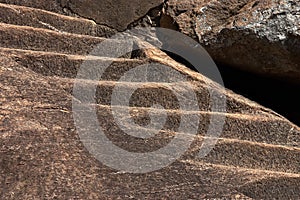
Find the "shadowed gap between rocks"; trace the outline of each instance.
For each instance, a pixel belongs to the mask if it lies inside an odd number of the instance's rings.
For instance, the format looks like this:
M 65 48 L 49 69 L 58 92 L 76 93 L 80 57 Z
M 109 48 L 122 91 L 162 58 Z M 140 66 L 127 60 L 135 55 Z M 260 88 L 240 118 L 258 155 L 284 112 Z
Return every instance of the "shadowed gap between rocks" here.
M 221 73 L 226 87 L 232 90 L 236 93 L 240 94 L 252 100 L 257 102 L 266 107 L 271 109 L 280 114 L 299 126 L 300 124 L 300 105 L 299 107 L 300 98 L 298 94 L 296 93 L 300 91 L 300 84 L 295 84 L 291 83 L 286 80 L 277 79 L 254 74 L 242 71 L 226 66 L 219 64 L 219 69 Z
M 268 108 L 269 108 L 282 115 L 295 124 L 300 125 L 300 105 L 299 107 L 300 98 L 297 92 L 300 91 L 300 85 L 287 82 L 289 81 L 266 77 L 252 73 L 239 70 L 232 67 L 228 66 L 218 63 L 216 63 L 224 82 L 224 86 L 238 94 L 239 94 Z M 194 71 L 198 71 L 195 67 L 186 60 L 179 56 L 174 54 L 175 53 L 166 52 L 168 55 L 178 62 L 183 64 Z M 206 70 L 200 71 L 200 72 L 200 73 L 214 80 L 214 78 L 207 74 Z

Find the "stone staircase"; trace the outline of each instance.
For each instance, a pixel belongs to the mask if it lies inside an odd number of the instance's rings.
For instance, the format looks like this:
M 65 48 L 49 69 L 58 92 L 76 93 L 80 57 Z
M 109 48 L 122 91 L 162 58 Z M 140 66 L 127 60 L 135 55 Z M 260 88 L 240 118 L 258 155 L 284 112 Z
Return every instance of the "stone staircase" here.
M 96 24 L 90 20 L 62 15 L 62 11 L 57 13 L 39 9 L 25 1 L 5 2 L 10 4 L 0 4 L 0 90 L 0 167 L 1 199 L 117 199 L 164 198 L 171 199 L 227 198 L 243 199 L 250 198 L 273 198 L 283 194 L 292 199 L 299 197 L 300 191 L 296 185 L 300 183 L 300 129 L 278 114 L 228 90 L 223 90 L 219 85 L 173 61 L 162 61 L 151 55 L 139 58 L 129 56 L 122 58 L 112 58 L 93 56 L 87 56 L 96 45 L 103 41 L 115 31 L 107 27 Z M 73 87 L 79 68 L 86 59 L 99 65 L 104 62 L 112 63 L 101 81 L 88 80 L 84 79 L 80 80 L 80 87 L 86 89 L 96 87 L 95 104 L 100 125 L 114 144 L 131 151 L 144 152 L 163 147 L 176 134 L 183 134 L 188 138 L 192 134 L 177 132 L 181 116 L 193 113 L 202 119 L 197 128 L 198 132 L 189 150 L 173 164 L 161 170 L 145 174 L 132 174 L 117 172 L 104 165 L 93 157 L 82 144 L 77 133 L 72 113 Z M 158 62 L 178 71 L 188 77 L 188 83 L 192 85 L 199 104 L 199 111 L 179 111 L 177 102 L 167 89 L 176 87 L 170 83 L 157 83 L 120 82 L 119 80 L 125 72 L 138 66 L 151 62 Z M 162 130 L 157 130 L 159 137 L 142 140 L 124 134 L 115 122 L 112 113 L 111 99 L 113 90 L 116 85 L 127 90 L 134 88 L 139 84 L 139 88 L 131 98 L 132 116 L 137 124 L 147 125 L 152 99 L 166 106 L 167 110 L 151 109 L 153 116 L 160 117 L 167 111 L 168 117 Z M 217 143 L 211 152 L 204 159 L 197 156 L 209 127 L 210 119 L 226 118 L 223 130 Z M 211 111 L 209 103 L 209 91 L 215 91 L 226 98 L 227 111 Z M 264 197 L 257 183 L 269 190 L 270 180 L 278 180 L 278 187 L 273 186 L 273 193 L 268 191 Z M 185 83 L 181 83 L 179 93 L 186 94 Z M 113 105 L 120 110 L 127 109 L 121 105 Z M 291 185 L 292 190 L 280 185 Z

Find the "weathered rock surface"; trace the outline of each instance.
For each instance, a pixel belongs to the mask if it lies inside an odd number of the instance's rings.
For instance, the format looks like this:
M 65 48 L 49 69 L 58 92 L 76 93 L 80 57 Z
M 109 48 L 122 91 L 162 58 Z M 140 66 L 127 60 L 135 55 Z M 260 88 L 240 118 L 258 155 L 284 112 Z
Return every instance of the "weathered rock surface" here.
M 137 20 L 146 15 L 148 11 L 163 4 L 164 0 L 133 0 L 129 1 L 125 0 L 118 0 L 117 3 L 111 0 L 102 0 L 100 4 L 98 0 L 88 0 L 84 1 L 78 0 L 66 0 L 61 4 L 65 7 L 67 7 L 73 11 L 81 16 L 95 20 L 97 23 L 106 25 L 114 28 L 118 30 L 126 30 L 127 26 Z
M 52 30 L 59 32 L 66 32 L 78 34 L 95 36 L 102 37 L 108 37 L 116 33 L 116 31 L 108 27 L 96 24 L 94 21 L 86 19 L 80 18 L 76 18 L 63 15 L 57 13 L 49 12 L 45 10 L 35 9 L 28 7 L 20 6 L 5 4 L 0 4 L 1 22 L 4 23 L 11 24 L 15 25 L 28 26 L 36 28 L 42 28 Z
M 62 7 L 60 3 L 62 1 L 52 0 L 47 1 L 33 0 L 28 1 L 20 0 L 0 0 L 1 3 L 16 5 L 25 6 L 35 8 L 37 8 L 50 11 L 57 13 L 62 13 L 60 14 L 66 13 L 71 14 L 71 12 L 67 10 L 68 9 Z
M 300 0 L 292 1 L 288 0 L 244 1 L 232 0 L 228 1 L 218 0 L 196 1 L 187 1 L 171 0 L 167 2 L 167 8 L 165 14 L 173 18 L 174 22 L 182 32 L 191 36 L 204 45 L 214 59 L 220 63 L 258 74 L 284 79 L 288 78 L 299 83 L 300 71 L 300 61 L 299 57 L 300 53 Z
M 55 0 L 45 1 L 35 0 L 31 1 L 15 0 L 0 0 L 1 3 L 6 3 L 26 6 L 48 10 L 50 11 L 73 16 L 81 16 L 85 18 L 94 20 L 96 23 L 104 25 L 120 31 L 124 30 L 132 23 L 138 20 L 147 14 L 150 10 L 163 4 L 164 0 L 134 0 L 128 1 L 124 0 L 120 0 L 116 3 L 115 1 L 109 0 L 88 0 L 84 1 L 80 0 Z
M 145 58 L 106 58 L 94 56 L 88 58 L 84 57 L 94 45 L 105 39 L 72 27 L 76 23 L 83 23 L 90 27 L 90 22 L 47 12 L 47 16 L 55 16 L 56 21 L 46 21 L 56 29 L 34 25 L 30 21 L 19 19 L 18 15 L 0 18 L 0 103 L 0 199 L 197 199 L 218 198 L 241 199 L 261 198 L 266 199 L 278 198 L 298 199 L 300 192 L 299 188 L 300 178 L 300 129 L 278 114 L 228 90 L 224 89 L 214 82 L 176 62 L 160 51 L 145 51 Z M 161 63 L 188 77 L 187 81 L 193 86 L 199 105 L 199 110 L 194 113 L 202 117 L 198 129 L 198 133 L 189 150 L 178 160 L 166 168 L 146 174 L 132 174 L 119 172 L 106 166 L 94 158 L 83 145 L 76 129 L 72 112 L 73 88 L 77 72 L 82 62 L 87 59 L 100 64 L 106 61 L 112 61 L 102 81 L 81 80 L 81 87 L 87 89 L 96 85 L 96 106 L 99 122 L 106 134 L 115 144 L 130 151 L 145 152 L 160 148 L 165 145 L 174 134 L 185 134 L 188 138 L 190 133 L 177 133 L 179 118 L 190 111 L 179 111 L 175 99 L 165 87 L 165 83 L 157 82 L 145 83 L 132 97 L 131 102 L 134 106 L 131 113 L 137 124 L 144 126 L 149 121 L 149 107 L 154 101 L 167 107 L 168 118 L 164 127 L 159 133 L 157 138 L 138 140 L 125 134 L 114 120 L 110 103 L 112 91 L 118 80 L 125 72 L 142 64 L 153 62 Z M 214 149 L 203 160 L 197 157 L 211 118 L 216 116 L 225 116 L 225 124 L 219 140 Z M 212 112 L 210 108 L 208 90 L 214 91 L 227 99 L 227 111 Z M 43 11 L 26 8 L 15 8 L 27 16 L 29 10 L 36 17 L 43 15 Z M 134 87 L 138 83 L 118 82 L 124 88 Z M 155 109 L 153 115 L 158 116 L 163 115 L 162 109 Z M 49 6 L 54 2 L 36 1 Z M 186 88 L 180 86 L 180 92 L 185 93 Z M 65 22 L 60 25 L 56 22 Z

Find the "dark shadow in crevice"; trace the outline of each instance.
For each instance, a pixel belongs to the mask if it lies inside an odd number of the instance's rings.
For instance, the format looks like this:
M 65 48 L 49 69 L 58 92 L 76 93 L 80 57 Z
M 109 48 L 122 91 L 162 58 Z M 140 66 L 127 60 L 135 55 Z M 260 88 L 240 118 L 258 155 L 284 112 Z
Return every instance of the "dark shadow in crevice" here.
M 225 87 L 243 96 L 264 106 L 273 110 L 279 114 L 285 117 L 292 122 L 300 126 L 300 98 L 297 94 L 300 90 L 300 84 L 295 84 L 282 80 L 261 76 L 253 73 L 242 71 L 232 67 L 218 63 L 216 63 L 222 77 Z M 186 60 L 177 55 L 169 52 L 164 52 L 166 53 L 175 60 L 183 64 L 194 71 L 198 71 L 195 67 Z M 199 72 L 209 78 L 214 79 L 206 74 L 205 70 Z
M 300 98 L 298 94 L 297 94 L 300 90 L 300 84 L 291 83 L 287 81 L 263 76 L 248 72 L 246 72 L 232 68 L 232 67 L 219 64 L 218 65 L 219 70 L 222 75 L 224 81 L 225 87 L 230 89 L 237 93 L 242 95 L 266 107 L 271 109 L 280 114 L 299 126 L 300 124 Z

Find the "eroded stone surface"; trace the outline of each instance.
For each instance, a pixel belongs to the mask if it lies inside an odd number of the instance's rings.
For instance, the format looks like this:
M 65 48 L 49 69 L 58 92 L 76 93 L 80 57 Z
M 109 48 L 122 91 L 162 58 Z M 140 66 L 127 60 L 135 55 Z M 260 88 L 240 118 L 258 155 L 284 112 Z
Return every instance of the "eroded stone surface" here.
M 3 39 L 0 44 L 0 199 L 211 199 L 215 198 L 236 199 L 249 199 L 254 198 L 271 199 L 279 197 L 295 199 L 299 198 L 300 167 L 299 128 L 278 114 L 224 88 L 200 74 L 192 71 L 173 60 L 164 53 L 156 49 L 145 50 L 143 57 L 134 59 L 93 57 L 86 58 L 85 54 L 91 46 L 103 40 L 102 38 L 60 32 L 47 29 L 1 24 L 0 29 Z M 159 81 L 146 83 L 132 95 L 131 101 L 132 105 L 130 116 L 121 116 L 125 119 L 129 117 L 133 119 L 140 129 L 149 124 L 149 113 L 156 117 L 165 114 L 163 109 L 150 109 L 153 102 L 165 105 L 168 115 L 165 126 L 155 137 L 144 140 L 127 135 L 116 123 L 112 114 L 111 97 L 113 87 L 117 84 L 127 88 L 138 84 L 133 82 L 118 82 L 125 72 L 139 65 L 152 62 L 160 63 L 186 76 L 197 96 L 200 106 L 196 114 L 201 116 L 197 134 L 187 152 L 172 164 L 162 169 L 144 174 L 133 174 L 121 172 L 108 167 L 94 157 L 83 145 L 76 128 L 72 108 L 74 79 L 80 66 L 84 59 L 98 60 L 99 64 L 109 60 L 113 61 L 104 74 L 102 81 L 88 80 L 81 80 L 82 93 L 92 87 L 97 86 L 95 105 L 86 104 L 87 108 L 91 106 L 96 107 L 99 123 L 106 135 L 116 145 L 132 152 L 143 152 L 155 150 L 162 147 L 170 141 L 175 134 L 180 134 L 190 138 L 192 134 L 176 132 L 182 115 L 186 115 L 188 111 L 178 110 L 178 103 L 170 91 L 166 89 L 166 84 Z M 208 128 L 211 118 L 217 116 L 226 118 L 221 137 L 213 150 L 203 160 L 197 156 Z M 220 99 L 227 99 L 227 113 L 222 108 L 218 112 L 211 110 L 208 90 L 215 92 Z M 76 19 L 64 20 L 63 26 L 67 28 Z M 186 87 L 180 87 L 176 90 L 181 94 L 185 94 Z M 30 25 L 26 19 L 22 23 Z M 39 1 L 46 5 L 47 1 Z M 72 33 L 74 29 L 66 29 Z M 57 23 L 57 30 L 61 28 Z M 121 109 L 127 109 L 124 105 Z
M 37 8 L 72 16 L 82 17 L 94 20 L 97 24 L 105 25 L 114 29 L 121 31 L 125 30 L 128 26 L 146 15 L 150 10 L 163 4 L 164 0 L 134 0 L 130 1 L 122 0 L 115 1 L 111 0 L 88 0 L 84 1 L 80 0 L 54 0 L 46 1 L 34 0 L 30 1 L 16 0 L 0 0 L 1 3 L 5 3 L 26 6 Z
M 278 0 L 257 1 L 253 0 L 249 1 L 239 1 L 235 0 L 227 1 L 220 0 L 202 1 L 185 1 L 169 0 L 166 13 L 173 18 L 182 32 L 194 38 L 204 45 L 215 60 L 223 64 L 229 65 L 244 70 L 270 76 L 284 78 L 291 78 L 299 83 L 300 71 L 299 59 L 300 49 L 300 1 Z
M 203 116 L 198 134 L 190 148 L 182 158 L 166 168 L 146 174 L 132 174 L 119 172 L 104 165 L 93 157 L 82 144 L 75 126 L 72 111 L 72 87 L 75 79 L 67 79 L 57 76 L 53 76 L 45 65 L 49 60 L 49 67 L 56 57 L 55 55 L 44 58 L 45 64 L 40 61 L 41 71 L 33 71 L 30 63 L 35 61 L 35 53 L 27 51 L 27 55 L 5 50 L 0 55 L 1 62 L 0 75 L 1 84 L 0 125 L 0 165 L 1 195 L 4 199 L 37 198 L 58 198 L 62 199 L 73 198 L 91 199 L 100 198 L 133 198 L 143 199 L 166 198 L 175 198 L 184 199 L 188 197 L 193 199 L 202 198 L 226 198 L 243 199 L 252 197 L 269 198 L 276 197 L 269 191 L 268 184 L 260 185 L 260 181 L 266 181 L 278 178 L 277 182 L 272 184 L 272 190 L 277 194 L 285 193 L 285 197 L 297 197 L 300 188 L 294 186 L 299 182 L 299 128 L 295 126 L 283 118 L 244 98 L 227 91 L 223 94 L 228 98 L 229 104 L 235 105 L 235 112 L 226 116 L 226 124 L 220 140 L 213 151 L 204 159 L 197 158 L 197 153 L 202 143 L 211 115 L 225 115 L 221 113 L 199 112 Z M 168 143 L 180 121 L 178 116 L 184 113 L 178 110 L 169 110 L 169 117 L 163 130 L 158 136 L 144 141 L 126 135 L 114 121 L 110 106 L 99 103 L 97 107 L 99 122 L 106 134 L 116 145 L 131 151 L 147 151 L 159 148 Z M 150 93 L 155 97 L 150 99 L 143 93 L 150 89 L 145 87 L 134 94 L 133 100 L 142 103 L 137 107 L 133 108 L 131 117 L 142 126 L 148 123 L 149 108 L 144 107 L 153 99 L 172 107 L 173 101 L 166 101 L 168 94 L 158 89 L 164 87 L 159 83 L 152 83 L 150 90 L 157 89 Z M 198 97 L 202 104 L 207 102 L 203 95 L 207 87 L 219 90 L 217 86 L 200 75 L 194 76 L 184 66 L 180 69 L 174 61 L 169 60 L 165 57 L 161 57 L 165 64 L 183 73 L 189 74 L 192 83 L 202 94 Z M 110 102 L 111 86 L 117 83 L 109 78 L 103 86 L 99 87 L 98 98 L 106 98 Z M 123 67 L 117 68 L 112 67 L 115 74 L 120 76 L 128 66 L 125 61 Z M 67 58 L 64 63 L 57 63 L 62 71 L 67 70 L 70 66 Z M 87 80 L 82 82 L 85 89 L 91 84 L 100 84 L 100 82 L 91 82 Z M 292 187 L 280 187 L 292 181 Z M 158 110 L 153 114 L 160 115 L 162 111 Z M 122 83 L 126 88 L 128 83 Z
M 1 15 L 0 22 L 2 23 L 18 25 L 23 26 L 29 26 L 31 27 L 48 29 L 59 32 L 66 32 L 78 34 L 95 36 L 102 37 L 108 37 L 116 33 L 117 31 L 106 26 L 96 24 L 94 21 L 86 19 L 76 17 L 72 17 L 48 11 L 29 7 L 13 5 L 9 4 L 0 4 L 0 11 Z
M 158 6 L 162 4 L 164 0 L 134 0 L 130 1 L 124 0 L 120 0 L 116 3 L 115 1 L 109 0 L 101 0 L 101 2 L 97 0 L 89 0 L 85 1 L 77 0 L 67 0 L 62 4 L 69 8 L 74 12 L 80 15 L 94 20 L 100 24 L 105 24 L 109 26 L 117 29 L 122 30 L 126 29 L 129 24 L 133 22 L 146 15 L 149 10 Z

